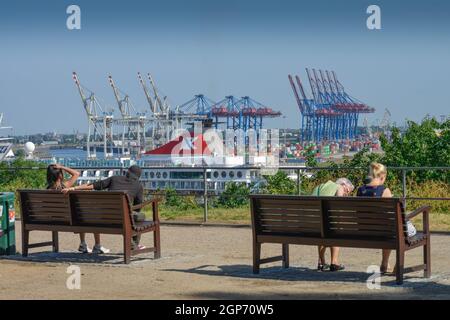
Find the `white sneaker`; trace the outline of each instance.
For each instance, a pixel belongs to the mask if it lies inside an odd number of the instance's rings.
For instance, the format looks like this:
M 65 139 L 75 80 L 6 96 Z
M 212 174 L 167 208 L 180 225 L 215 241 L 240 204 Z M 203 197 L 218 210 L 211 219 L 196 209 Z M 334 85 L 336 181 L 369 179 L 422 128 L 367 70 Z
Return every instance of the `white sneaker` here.
M 84 253 L 91 253 L 92 251 L 92 249 L 88 247 L 86 243 L 80 243 L 78 250 L 79 252 Z
M 92 253 L 98 254 L 102 254 L 109 253 L 110 251 L 110 249 L 108 249 L 102 246 L 94 246 L 93 251 L 92 249 Z

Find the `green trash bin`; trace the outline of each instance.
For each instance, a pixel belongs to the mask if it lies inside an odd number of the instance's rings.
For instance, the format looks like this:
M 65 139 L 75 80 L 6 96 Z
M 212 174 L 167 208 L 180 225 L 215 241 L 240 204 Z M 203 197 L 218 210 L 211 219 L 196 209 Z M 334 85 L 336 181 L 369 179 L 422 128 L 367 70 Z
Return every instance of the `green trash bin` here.
M 15 237 L 15 212 L 14 203 L 15 198 L 14 193 L 10 192 L 0 192 L 0 255 L 12 255 L 16 254 Z

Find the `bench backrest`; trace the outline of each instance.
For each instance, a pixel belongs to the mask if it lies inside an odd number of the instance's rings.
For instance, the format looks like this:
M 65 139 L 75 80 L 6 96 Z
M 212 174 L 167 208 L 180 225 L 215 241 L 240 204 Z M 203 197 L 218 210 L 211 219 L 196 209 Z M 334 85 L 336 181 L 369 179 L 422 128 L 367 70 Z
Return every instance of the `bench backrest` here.
M 47 190 L 20 190 L 18 191 L 21 207 L 21 219 L 28 224 L 44 224 L 67 225 L 71 225 L 71 213 L 70 209 L 69 198 L 60 192 Z
M 107 227 L 111 228 L 123 226 L 125 217 L 130 215 L 129 210 L 128 200 L 123 192 L 105 192 L 101 191 L 81 192 L 71 192 L 68 194 L 72 215 L 72 224 L 79 226 L 86 226 Z
M 130 208 L 128 197 L 125 192 L 93 191 L 73 191 L 66 194 L 57 191 L 43 190 L 18 190 L 21 207 L 21 215 L 25 224 L 58 225 L 107 228 L 121 229 L 126 225 L 131 225 Z
M 404 238 L 404 214 L 401 209 L 401 199 L 397 198 L 336 197 L 294 196 L 260 195 L 251 195 L 252 226 L 256 235 L 282 235 L 330 239 L 354 239 L 395 242 L 400 237 Z

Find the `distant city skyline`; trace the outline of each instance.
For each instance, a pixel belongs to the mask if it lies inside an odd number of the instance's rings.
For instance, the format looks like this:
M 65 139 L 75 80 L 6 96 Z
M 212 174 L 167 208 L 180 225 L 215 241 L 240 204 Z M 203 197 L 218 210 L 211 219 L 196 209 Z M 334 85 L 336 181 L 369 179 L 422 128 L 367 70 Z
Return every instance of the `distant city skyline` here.
M 87 121 L 81 101 L 72 79 L 72 71 L 77 72 L 83 85 L 95 92 L 104 106 L 117 108 L 107 77 L 111 74 L 119 88 L 128 93 L 139 110 L 150 111 L 137 78 L 137 72 L 152 73 L 158 87 L 167 95 L 172 106 L 179 105 L 201 92 L 216 102 L 231 94 L 238 97 L 246 95 L 283 113 L 284 117 L 265 121 L 269 128 L 300 128 L 300 114 L 287 78 L 287 74 L 299 74 L 310 94 L 305 67 L 333 70 L 350 94 L 377 109 L 376 113 L 368 116 L 370 124 L 382 119 L 385 108 L 390 109 L 392 121 L 402 124 L 406 118 L 418 122 L 428 114 L 437 117 L 450 114 L 450 94 L 448 79 L 450 72 L 450 2 L 443 0 L 419 1 L 373 1 L 359 0 L 337 1 L 245 1 L 183 0 L 114 2 L 101 0 L 95 1 L 29 1 L 20 0 L 0 3 L 0 113 L 4 113 L 4 125 L 13 125 L 15 134 L 19 135 L 49 132 L 68 133 L 87 131 Z M 66 26 L 66 7 L 76 3 L 81 9 L 81 30 L 68 30 Z M 366 28 L 367 7 L 372 4 L 380 5 L 382 30 L 370 30 Z

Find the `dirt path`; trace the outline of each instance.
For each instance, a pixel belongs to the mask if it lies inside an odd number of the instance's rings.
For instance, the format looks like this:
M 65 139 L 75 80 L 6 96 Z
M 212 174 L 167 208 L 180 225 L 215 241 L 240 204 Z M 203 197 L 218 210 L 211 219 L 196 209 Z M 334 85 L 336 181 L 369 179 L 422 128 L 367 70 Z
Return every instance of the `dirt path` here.
M 33 254 L 48 248 L 32 249 L 29 259 L 24 260 L 19 256 L 11 258 L 0 258 L 0 299 L 147 299 L 312 299 L 316 298 L 335 299 L 360 298 L 377 299 L 434 298 L 450 299 L 450 256 L 448 250 L 450 243 L 450 236 L 432 235 L 433 278 L 424 280 L 420 272 L 408 275 L 403 286 L 396 286 L 394 277 L 382 277 L 381 289 L 369 290 L 365 284 L 369 275 L 365 271 L 369 265 L 378 265 L 380 258 L 380 250 L 342 249 L 341 260 L 347 267 L 347 271 L 334 273 L 315 271 L 316 259 L 316 248 L 305 246 L 291 246 L 291 268 L 283 269 L 276 263 L 264 266 L 259 276 L 251 273 L 251 229 L 245 228 L 182 226 L 162 226 L 162 258 L 154 261 L 151 255 L 135 258 L 130 265 L 122 265 L 122 256 L 112 255 L 99 257 L 75 253 L 78 243 L 76 234 L 60 233 L 60 254 L 47 253 Z M 81 289 L 69 290 L 66 286 L 69 265 L 79 265 L 81 273 Z M 111 248 L 114 253 L 122 253 L 121 237 L 104 235 L 102 239 L 105 246 Z M 279 255 L 281 250 L 277 245 L 263 245 L 263 256 Z M 418 263 L 421 258 L 421 249 L 407 253 L 406 264 Z M 49 241 L 50 233 L 36 232 L 31 234 L 31 242 Z M 151 243 L 150 234 L 143 237 L 143 243 Z M 17 234 L 20 234 L 20 227 L 17 223 Z M 92 243 L 92 235 L 87 238 Z

